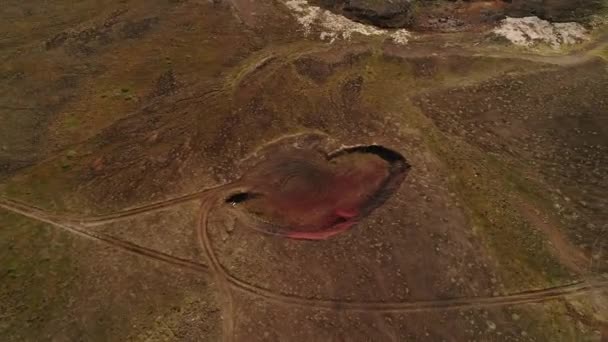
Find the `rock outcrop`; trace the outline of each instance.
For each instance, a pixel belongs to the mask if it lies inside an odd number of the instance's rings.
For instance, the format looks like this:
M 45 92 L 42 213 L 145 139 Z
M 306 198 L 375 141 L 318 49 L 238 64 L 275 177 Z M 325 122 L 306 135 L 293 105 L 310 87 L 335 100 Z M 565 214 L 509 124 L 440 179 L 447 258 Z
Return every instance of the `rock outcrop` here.
M 413 21 L 412 5 L 416 0 L 319 0 L 321 6 L 339 13 L 352 20 L 384 28 L 401 28 L 410 26 Z
M 449 0 L 308 0 L 313 4 L 324 8 L 358 22 L 383 28 L 409 28 L 436 31 L 453 31 L 466 30 L 467 27 L 500 20 L 507 16 L 519 18 L 533 16 L 552 22 L 586 22 L 591 15 L 600 11 L 605 4 L 605 0 L 467 0 L 463 1 Z M 452 28 L 452 22 L 456 22 L 458 27 Z
M 554 22 L 566 22 L 577 21 L 575 22 L 585 21 L 589 16 L 602 8 L 603 4 L 603 0 L 512 0 L 510 5 L 506 7 L 505 15 L 514 17 L 537 16 L 543 19 Z

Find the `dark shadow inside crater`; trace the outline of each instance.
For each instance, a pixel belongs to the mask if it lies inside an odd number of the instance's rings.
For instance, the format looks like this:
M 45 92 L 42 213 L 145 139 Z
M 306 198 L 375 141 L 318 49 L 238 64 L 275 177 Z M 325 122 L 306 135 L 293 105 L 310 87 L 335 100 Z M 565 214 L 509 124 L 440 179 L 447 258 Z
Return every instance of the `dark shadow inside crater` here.
M 374 194 L 370 196 L 367 205 L 362 210 L 362 214 L 368 214 L 374 209 L 382 205 L 400 185 L 404 179 L 407 172 L 411 167 L 407 162 L 403 155 L 391 149 L 378 145 L 368 145 L 364 146 L 359 146 L 343 149 L 329 155 L 330 160 L 341 155 L 357 153 L 362 154 L 371 154 L 379 157 L 385 161 L 389 166 L 388 170 L 389 174 L 380 187 Z
M 366 145 L 346 148 L 327 154 L 321 152 L 301 149 L 296 151 L 277 153 L 267 156 L 244 174 L 240 181 L 249 191 L 230 195 L 224 202 L 232 204 L 246 221 L 247 226 L 265 233 L 300 239 L 325 239 L 346 230 L 385 202 L 398 189 L 410 167 L 406 160 L 400 153 L 380 145 Z
M 257 197 L 260 195 L 256 194 L 247 192 L 240 192 L 229 196 L 225 201 L 225 203 L 230 203 L 228 204 L 236 205 L 238 204 Z
M 364 145 L 362 146 L 358 146 L 346 148 L 340 150 L 329 155 L 327 159 L 332 159 L 341 155 L 351 153 L 363 153 L 374 154 L 388 162 L 393 166 L 400 166 L 409 167 L 405 159 L 402 155 L 397 152 L 379 145 Z

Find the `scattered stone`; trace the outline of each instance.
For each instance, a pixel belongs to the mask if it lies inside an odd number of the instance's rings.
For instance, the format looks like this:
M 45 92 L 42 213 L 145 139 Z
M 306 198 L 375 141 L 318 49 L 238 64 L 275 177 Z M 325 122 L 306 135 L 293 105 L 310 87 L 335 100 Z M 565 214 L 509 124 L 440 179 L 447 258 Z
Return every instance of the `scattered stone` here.
M 400 29 L 402 30 L 397 30 L 392 33 L 391 37 L 394 43 L 398 44 L 403 45 L 407 44 L 411 36 L 410 32 L 404 29 Z
M 67 155 L 68 159 L 70 159 L 74 158 L 77 154 L 77 152 L 73 150 L 69 150 L 68 152 L 67 150 L 66 157 Z
M 154 88 L 150 95 L 151 97 L 162 96 L 170 94 L 175 92 L 178 87 L 176 78 L 172 70 L 168 70 L 160 75 L 157 80 Z
M 496 329 L 496 324 L 494 322 L 490 321 L 486 321 L 486 323 L 488 327 L 489 330 L 492 331 Z

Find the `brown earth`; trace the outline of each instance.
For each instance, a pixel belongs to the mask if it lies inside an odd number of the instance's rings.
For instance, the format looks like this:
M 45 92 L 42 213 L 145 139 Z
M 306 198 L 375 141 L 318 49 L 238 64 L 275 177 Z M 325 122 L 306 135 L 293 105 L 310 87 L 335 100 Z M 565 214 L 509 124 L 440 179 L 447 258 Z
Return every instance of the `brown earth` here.
M 405 46 L 362 37 L 330 44 L 307 38 L 282 2 L 109 1 L 6 3 L 1 10 L 0 124 L 0 333 L 6 341 L 105 340 L 154 341 L 601 341 L 608 322 L 607 192 L 608 154 L 608 54 L 601 40 L 568 55 L 536 56 L 487 39 L 483 33 L 426 35 Z M 295 219 L 326 229 L 326 209 L 346 198 L 347 206 L 336 206 L 347 222 L 352 208 L 366 208 L 347 229 L 330 238 L 314 241 L 290 239 L 255 230 L 270 222 L 293 228 Z M 379 183 L 387 179 L 387 163 L 374 156 L 353 159 L 332 168 L 315 159 L 352 146 L 380 146 L 402 155 L 411 167 L 398 186 L 384 194 Z M 342 183 L 337 189 L 346 195 L 315 203 L 313 188 L 332 188 L 333 175 L 353 174 L 367 182 Z M 274 200 L 263 202 L 236 201 L 234 195 L 255 189 Z M 296 168 L 296 178 L 277 165 L 292 159 L 313 163 L 311 168 Z M 290 188 L 274 187 L 275 179 L 295 179 Z

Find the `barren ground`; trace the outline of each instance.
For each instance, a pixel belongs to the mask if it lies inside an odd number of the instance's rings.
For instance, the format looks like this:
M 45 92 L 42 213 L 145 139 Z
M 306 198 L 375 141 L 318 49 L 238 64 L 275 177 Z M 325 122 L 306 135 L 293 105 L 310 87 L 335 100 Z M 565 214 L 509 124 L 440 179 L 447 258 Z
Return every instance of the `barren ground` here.
M 402 46 L 380 36 L 353 36 L 350 40 L 320 41 L 317 35 L 306 35 L 283 1 L 87 1 L 24 2 L 7 0 L 0 10 L 0 335 L 7 341 L 604 341 L 608 335 L 608 54 L 601 29 L 587 42 L 567 51 L 523 50 L 483 33 L 481 28 L 461 33 L 424 33 Z M 285 222 L 325 222 L 324 211 L 309 215 L 291 207 L 277 206 L 302 188 L 299 180 L 333 189 L 328 198 L 344 200 L 350 211 L 335 207 L 345 231 L 323 240 L 290 239 L 283 234 L 264 234 Z M 246 177 L 261 160 L 294 156 L 303 159 L 316 152 L 316 168 L 367 180 L 333 187 L 316 179 L 319 170 L 292 174 L 266 168 L 256 174 L 257 189 Z M 393 190 L 380 193 L 391 169 L 375 156 L 357 157 L 334 167 L 331 155 L 347 146 L 380 146 L 401 155 L 410 167 Z M 255 189 L 272 193 L 271 179 L 297 180 L 272 201 L 231 197 Z M 370 208 L 351 215 L 354 204 Z

